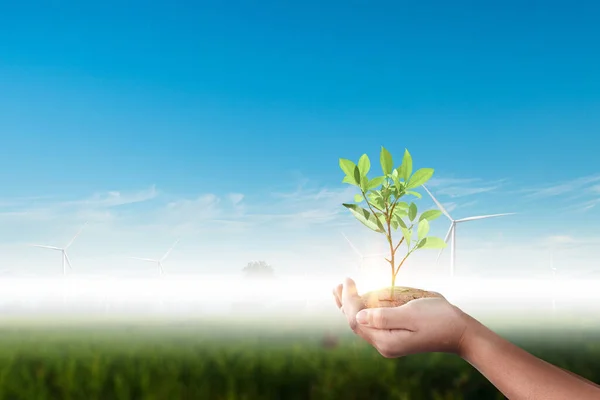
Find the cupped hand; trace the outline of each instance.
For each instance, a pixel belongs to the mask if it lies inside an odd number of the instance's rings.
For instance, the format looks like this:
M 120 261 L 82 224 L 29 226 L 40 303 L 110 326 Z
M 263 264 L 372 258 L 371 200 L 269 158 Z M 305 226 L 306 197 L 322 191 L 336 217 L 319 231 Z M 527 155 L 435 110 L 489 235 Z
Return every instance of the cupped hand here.
M 469 326 L 469 317 L 459 309 L 451 304 L 442 296 L 438 298 L 424 298 L 411 301 L 399 307 L 379 308 L 366 309 L 357 291 L 355 283 L 352 279 L 347 278 L 344 283 L 337 286 L 334 290 L 334 295 L 337 305 L 346 316 L 351 329 L 358 335 L 375 347 L 382 356 L 389 358 L 394 358 L 412 354 L 430 352 L 441 352 L 461 354 L 462 341 Z

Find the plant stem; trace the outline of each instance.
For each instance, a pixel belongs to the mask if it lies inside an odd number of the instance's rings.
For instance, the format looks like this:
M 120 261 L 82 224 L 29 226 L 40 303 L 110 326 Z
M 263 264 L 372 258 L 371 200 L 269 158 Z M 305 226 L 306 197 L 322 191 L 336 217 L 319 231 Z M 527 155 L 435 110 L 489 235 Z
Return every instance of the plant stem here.
M 412 250 L 408 252 L 407 253 L 400 263 L 397 268 L 394 272 L 394 280 L 395 278 L 403 264 L 412 252 Z
M 391 224 L 391 217 L 386 218 L 387 222 L 388 234 L 387 236 L 391 254 L 390 261 L 392 276 L 390 295 L 390 300 L 393 300 L 394 296 L 394 293 L 396 274 L 394 273 L 395 269 L 395 251 L 392 239 Z

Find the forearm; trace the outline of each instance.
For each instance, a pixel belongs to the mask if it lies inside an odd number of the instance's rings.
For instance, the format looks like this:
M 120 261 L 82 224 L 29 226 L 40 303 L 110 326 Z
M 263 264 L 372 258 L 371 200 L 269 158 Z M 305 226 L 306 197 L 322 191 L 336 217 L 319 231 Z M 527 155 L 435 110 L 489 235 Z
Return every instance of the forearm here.
M 544 361 L 505 340 L 478 322 L 465 314 L 468 321 L 468 327 L 461 345 L 460 356 L 482 373 L 495 387 L 511 400 L 562 400 L 566 399 L 591 400 L 600 398 L 600 388 L 587 380 Z

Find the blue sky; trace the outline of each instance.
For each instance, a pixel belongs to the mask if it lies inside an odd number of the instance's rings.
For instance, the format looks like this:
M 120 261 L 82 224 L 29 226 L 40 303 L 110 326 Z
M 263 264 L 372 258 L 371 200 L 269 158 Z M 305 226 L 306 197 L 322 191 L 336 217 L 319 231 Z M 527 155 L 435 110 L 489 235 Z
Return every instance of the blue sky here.
M 472 2 L 382 2 L 376 7 L 357 2 L 309 1 L 286 6 L 274 1 L 200 4 L 107 1 L 93 4 L 0 3 L 0 129 L 2 133 L 0 238 L 7 268 L 52 270 L 51 256 L 22 246 L 33 241 L 56 244 L 66 241 L 85 219 L 91 223 L 72 250 L 73 263 L 90 269 L 119 264 L 124 255 L 158 257 L 176 236 L 184 237 L 172 260 L 172 267 L 236 269 L 248 259 L 266 258 L 283 268 L 337 269 L 351 256 L 338 231 L 343 228 L 367 249 L 376 241 L 339 206 L 353 196 L 341 183 L 338 157 L 357 159 L 365 151 L 376 160 L 382 144 L 398 157 L 408 147 L 418 166 L 436 168 L 436 177 L 430 187 L 458 218 L 474 214 L 519 211 L 519 217 L 473 224 L 459 233 L 464 264 L 475 268 L 497 252 L 503 255 L 502 264 L 531 264 L 539 256 L 522 254 L 553 235 L 570 242 L 596 243 L 600 218 L 600 165 L 597 154 L 600 130 L 600 28 L 594 19 L 600 8 L 592 2 L 555 2 L 536 6 L 510 1 L 495 5 Z M 444 235 L 448 221 L 438 219 L 435 232 Z M 488 248 L 479 258 L 465 258 Z

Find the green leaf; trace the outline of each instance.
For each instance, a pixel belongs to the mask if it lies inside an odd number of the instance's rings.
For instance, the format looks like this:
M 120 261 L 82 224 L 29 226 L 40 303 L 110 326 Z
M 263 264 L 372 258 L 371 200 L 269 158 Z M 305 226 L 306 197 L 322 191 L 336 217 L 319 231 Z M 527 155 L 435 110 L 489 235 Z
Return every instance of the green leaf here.
M 407 228 L 400 226 L 401 231 L 402 230 L 405 242 L 409 251 L 410 251 L 411 237 L 411 233 Z
M 356 184 L 354 177 L 348 175 L 346 176 L 345 176 L 342 182 L 345 183 L 350 184 L 356 186 L 357 186 L 357 182 Z
M 408 229 L 407 225 L 406 224 L 402 218 L 403 217 L 397 216 L 395 216 L 395 220 L 398 222 L 399 226 L 404 227 L 402 228 Z
M 384 183 L 386 178 L 383 176 L 379 176 L 381 177 L 372 178 L 374 179 L 370 180 L 368 186 L 368 190 L 371 190 L 378 187 Z
M 368 194 L 369 202 L 377 207 L 377 208 L 382 209 L 384 208 L 384 201 L 382 196 L 381 191 L 377 190 L 372 192 Z
M 386 176 L 392 172 L 393 166 L 393 160 L 391 155 L 389 151 L 382 146 L 381 149 L 380 158 L 380 162 L 383 173 Z
M 438 249 L 445 248 L 446 244 L 443 239 L 436 237 L 426 237 L 420 241 L 417 247 L 419 248 L 428 249 Z
M 429 232 L 430 228 L 430 227 L 429 223 L 427 219 L 423 219 L 419 222 L 417 231 L 418 239 L 420 240 L 425 238 Z
M 396 205 L 396 209 L 400 209 L 407 210 L 409 207 L 408 203 L 404 202 L 398 202 Z
M 363 196 L 359 194 L 355 194 L 354 199 L 355 202 L 358 203 L 362 202 L 364 199 L 364 197 Z
M 360 187 L 363 192 L 368 192 L 369 180 L 367 176 L 362 176 L 361 178 L 361 182 Z
M 363 154 L 360 158 L 358 162 L 358 167 L 361 174 L 361 175 L 366 176 L 370 170 L 370 161 L 367 154 Z
M 439 210 L 429 210 L 422 213 L 419 219 L 419 221 L 424 220 L 432 221 L 436 219 L 442 215 L 442 212 Z
M 424 184 L 433 176 L 434 170 L 431 168 L 422 168 L 417 170 L 413 176 L 409 180 L 407 185 L 407 189 L 411 189 L 416 188 Z
M 406 148 L 405 151 L 401 167 L 402 169 L 402 173 L 401 177 L 403 178 L 405 182 L 408 182 L 412 173 L 413 166 L 412 165 L 412 158 L 408 150 Z
M 391 220 L 391 225 L 394 230 L 398 229 L 399 224 L 397 218 L 393 217 Z
M 362 223 L 369 228 L 376 232 L 380 233 L 384 233 L 384 228 L 379 219 L 373 215 L 367 210 L 355 204 L 348 204 L 344 203 L 343 206 L 349 209 L 354 216 Z
M 416 218 L 417 212 L 417 207 L 415 203 L 411 203 L 409 207 L 408 214 L 410 221 L 412 221 Z
M 407 196 L 409 194 L 414 196 L 420 199 L 422 198 L 422 195 L 420 193 L 413 191 L 408 191 L 406 192 Z
M 362 181 L 362 177 L 358 168 L 355 164 L 353 172 L 353 176 L 359 186 L 361 186 Z
M 381 223 L 385 230 L 385 225 L 387 225 L 387 222 L 385 216 L 381 213 L 376 213 L 376 216 Z
M 340 158 L 339 161 L 339 165 L 345 174 L 352 177 L 354 173 L 354 168 L 356 167 L 355 163 L 350 160 Z
M 399 178 L 396 178 L 394 181 L 394 185 L 397 189 L 397 191 L 400 198 L 404 193 L 406 189 L 405 183 L 399 180 Z

